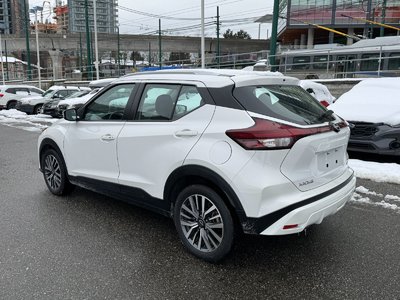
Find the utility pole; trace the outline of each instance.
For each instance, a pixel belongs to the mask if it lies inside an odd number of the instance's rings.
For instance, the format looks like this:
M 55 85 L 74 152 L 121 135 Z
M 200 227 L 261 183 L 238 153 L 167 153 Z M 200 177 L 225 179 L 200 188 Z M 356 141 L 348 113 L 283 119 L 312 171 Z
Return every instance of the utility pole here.
M 88 4 L 88 0 L 85 0 L 84 4 L 85 6 L 85 15 L 86 31 L 87 51 L 87 65 L 88 77 L 91 81 L 93 79 L 92 68 L 91 61 L 92 63 L 91 54 L 91 43 L 90 38 L 89 21 Z
M 36 6 L 33 10 L 33 11 L 35 14 L 35 28 L 36 46 L 37 61 L 38 79 L 38 83 L 40 90 L 41 88 L 41 73 L 40 54 L 39 44 L 38 27 L 38 19 L 37 14 L 39 10 L 43 11 L 43 7 L 40 7 Z
M 204 69 L 205 67 L 205 44 L 204 19 L 204 0 L 201 0 L 201 68 Z
M 149 67 L 151 67 L 151 44 L 149 41 L 148 48 L 148 59 Z
M 271 67 L 271 70 L 274 71 L 276 70 L 275 62 L 277 38 L 278 19 L 279 17 L 279 0 L 274 0 L 273 15 L 272 30 L 270 42 L 270 48 L 269 59 Z
M 159 36 L 159 67 L 161 71 L 162 68 L 162 49 L 161 32 L 161 19 L 159 19 L 159 30 L 158 34 L 159 32 L 158 38 Z
M 2 80 L 2 84 L 5 85 L 5 74 L 4 70 L 3 57 L 2 42 L 1 33 L 0 36 L 0 48 L 1 64 Z
M 80 51 L 79 62 L 79 68 L 81 72 L 82 70 L 82 60 L 83 56 L 82 41 L 82 34 L 80 31 L 79 36 L 79 48 L 80 46 L 79 51 Z
M 217 63 L 219 69 L 220 67 L 220 35 L 220 23 L 219 6 L 217 6 Z
M 29 29 L 30 23 L 28 20 L 28 15 L 27 2 L 28 1 L 24 0 L 24 11 L 25 29 L 26 47 L 27 55 L 27 59 L 28 71 L 27 69 L 28 80 L 30 81 L 32 80 L 31 67 L 30 51 L 29 38 Z
M 120 34 L 119 25 L 117 28 L 117 60 L 118 72 L 118 76 L 120 76 Z
M 7 40 L 4 40 L 5 48 L 6 65 L 6 79 L 8 82 L 9 78 L 9 74 L 8 59 L 7 44 Z
M 382 7 L 382 12 L 381 19 L 382 17 L 381 23 L 384 24 L 385 24 L 386 12 L 387 0 L 383 0 Z M 381 27 L 380 30 L 380 37 L 383 37 L 384 35 L 384 27 Z
M 98 46 L 97 27 L 97 17 L 96 4 L 96 0 L 93 0 L 93 9 L 94 23 L 95 47 L 95 61 L 96 75 L 96 79 L 99 80 L 99 61 Z

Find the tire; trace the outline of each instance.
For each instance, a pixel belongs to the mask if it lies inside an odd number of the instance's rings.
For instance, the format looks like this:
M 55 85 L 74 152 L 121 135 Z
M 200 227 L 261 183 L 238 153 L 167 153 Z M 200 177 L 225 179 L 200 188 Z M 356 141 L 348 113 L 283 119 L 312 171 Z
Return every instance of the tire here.
M 47 186 L 51 193 L 58 196 L 66 194 L 71 191 L 73 186 L 68 180 L 67 172 L 64 161 L 61 156 L 58 152 L 52 149 L 47 149 L 41 156 L 41 167 L 42 165 L 44 179 Z
M 216 263 L 225 257 L 230 251 L 232 247 L 234 239 L 234 223 L 230 212 L 223 200 L 215 191 L 208 187 L 203 185 L 192 185 L 185 188 L 178 196 L 174 208 L 173 218 L 179 236 L 185 248 L 191 253 L 197 257 L 209 262 Z
M 17 102 L 18 101 L 12 100 L 8 102 L 7 105 L 7 110 L 14 109 L 15 109 Z
M 40 111 L 42 107 L 42 104 L 39 104 L 35 106 L 33 110 L 32 114 L 40 114 Z

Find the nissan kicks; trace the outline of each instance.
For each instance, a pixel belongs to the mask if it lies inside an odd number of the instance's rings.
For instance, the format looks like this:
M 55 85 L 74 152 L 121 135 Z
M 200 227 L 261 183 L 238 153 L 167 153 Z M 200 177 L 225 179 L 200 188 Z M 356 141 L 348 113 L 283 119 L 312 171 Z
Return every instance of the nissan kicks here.
M 350 132 L 348 124 L 323 106 L 300 86 L 297 79 L 265 73 L 218 70 L 177 70 L 143 73 L 120 79 L 107 86 L 79 109 L 69 109 L 64 112 L 64 119 L 51 126 L 40 135 L 38 142 L 38 156 L 46 185 L 54 195 L 64 195 L 76 185 L 150 209 L 173 219 L 179 236 L 185 248 L 194 255 L 210 262 L 215 262 L 223 258 L 232 248 L 236 230 L 250 234 L 283 235 L 301 232 L 310 225 L 321 223 L 324 218 L 339 211 L 352 196 L 355 186 L 355 176 L 348 166 L 346 149 Z

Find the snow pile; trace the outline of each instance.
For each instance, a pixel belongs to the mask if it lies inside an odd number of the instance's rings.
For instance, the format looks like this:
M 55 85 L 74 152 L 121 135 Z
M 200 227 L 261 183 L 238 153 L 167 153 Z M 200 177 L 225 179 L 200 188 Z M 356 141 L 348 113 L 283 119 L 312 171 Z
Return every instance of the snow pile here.
M 361 196 L 360 194 L 356 193 L 354 193 L 350 201 L 358 203 L 368 204 L 374 206 L 392 210 L 400 212 L 400 206 L 397 206 L 399 205 L 389 203 L 383 200 L 379 202 L 375 202 L 370 199 L 371 198 Z
M 391 195 L 387 195 L 383 198 L 386 200 L 388 200 L 399 201 L 400 203 L 400 198 L 399 196 Z
M 371 195 L 379 197 L 383 197 L 383 194 L 378 193 L 371 191 L 370 191 L 366 188 L 362 186 L 360 186 L 356 188 L 356 192 L 360 192 L 359 193 Z
M 350 167 L 355 171 L 356 177 L 366 179 L 372 180 L 378 182 L 384 182 L 400 184 L 400 165 L 395 163 L 380 163 L 350 159 L 349 162 Z
M 57 122 L 59 120 L 53 118 L 50 116 L 41 114 L 37 115 L 27 115 L 26 113 L 13 109 L 9 110 L 0 110 L 0 124 L 8 126 L 13 127 L 19 128 L 28 131 L 39 132 L 47 127 L 53 123 Z
M 333 104 L 328 107 L 343 118 L 348 121 L 354 121 L 378 123 L 385 123 L 393 126 L 400 125 L 400 78 L 376 78 L 374 79 L 367 79 L 362 81 L 355 86 L 348 92 L 344 94 Z

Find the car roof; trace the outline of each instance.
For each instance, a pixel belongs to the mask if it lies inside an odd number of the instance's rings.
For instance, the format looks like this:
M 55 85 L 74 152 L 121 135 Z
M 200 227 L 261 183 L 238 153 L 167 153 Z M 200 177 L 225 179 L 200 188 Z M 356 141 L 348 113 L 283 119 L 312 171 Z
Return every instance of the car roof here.
M 15 88 L 34 88 L 42 90 L 40 88 L 30 85 L 11 85 L 5 84 L 7 85 L 0 85 L 1 90 L 2 89 Z
M 152 80 L 175 81 L 192 81 L 203 82 L 208 87 L 221 87 L 228 86 L 233 84 L 237 87 L 252 85 L 260 85 L 281 84 L 298 85 L 299 80 L 292 77 L 287 77 L 278 72 L 260 71 L 246 71 L 230 69 L 176 69 L 172 70 L 164 70 L 144 72 L 134 73 L 116 80 L 115 83 L 129 82 L 133 80 Z

